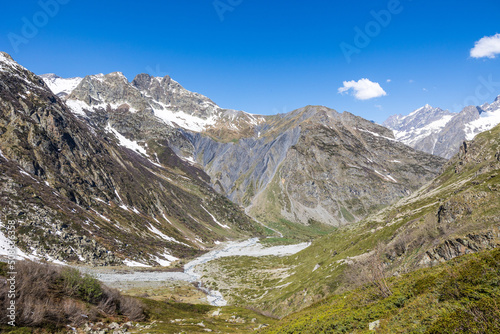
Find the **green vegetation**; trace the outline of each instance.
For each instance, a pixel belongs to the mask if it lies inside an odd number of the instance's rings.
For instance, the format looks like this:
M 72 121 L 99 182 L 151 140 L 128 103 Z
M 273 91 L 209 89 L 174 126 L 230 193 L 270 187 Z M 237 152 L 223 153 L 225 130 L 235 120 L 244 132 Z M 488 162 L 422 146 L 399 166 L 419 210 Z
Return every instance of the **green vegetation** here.
M 342 295 L 335 295 L 300 312 L 287 317 L 263 332 L 268 333 L 368 333 L 369 323 L 380 320 L 380 326 L 375 332 L 380 333 L 500 333 L 500 324 L 498 320 L 500 316 L 500 250 L 496 249 L 457 258 L 433 268 L 423 269 L 398 277 L 388 279 L 387 283 L 392 295 L 384 297 L 378 285 L 372 283 Z
M 205 305 L 198 305 L 157 301 L 149 299 L 140 299 L 146 306 L 146 311 L 149 322 L 155 322 L 154 326 L 147 331 L 150 333 L 204 333 L 206 329 L 220 333 L 241 333 L 254 332 L 255 329 L 264 327 L 277 321 L 249 309 L 234 307 L 217 307 Z
M 16 279 L 16 327 L 8 326 L 5 311 L 1 317 L 0 332 L 11 333 L 67 333 L 67 326 L 82 327 L 88 323 L 93 328 L 99 321 L 101 330 L 114 322 L 121 324 L 130 321 L 139 321 L 138 326 L 128 324 L 129 332 L 140 332 L 145 329 L 150 333 L 172 333 L 177 332 L 200 333 L 207 329 L 221 333 L 241 333 L 252 332 L 275 322 L 276 320 L 249 309 L 236 307 L 218 307 L 180 303 L 142 298 L 134 298 L 121 295 L 118 291 L 107 287 L 91 276 L 81 274 L 78 270 L 67 267 L 63 268 L 47 264 L 41 264 L 20 260 L 16 265 L 17 274 Z M 8 303 L 6 285 L 1 288 L 0 304 L 6 308 Z M 8 270 L 6 263 L 0 262 L 0 276 L 6 277 Z
M 214 268 L 206 272 L 203 281 L 222 281 L 232 288 L 223 293 L 226 298 L 241 305 L 250 305 L 278 316 L 286 316 L 333 294 L 340 294 L 374 280 L 373 266 L 378 268 L 377 275 L 382 278 L 408 273 L 425 266 L 434 265 L 458 256 L 500 245 L 500 126 L 492 130 L 477 136 L 474 142 L 468 144 L 467 152 L 459 155 L 449 162 L 441 176 L 413 194 L 357 223 L 338 228 L 334 232 L 315 239 L 309 247 L 295 255 L 283 258 L 265 257 L 251 260 L 244 257 L 227 258 L 211 262 L 206 266 Z M 304 236 L 309 232 L 282 219 L 279 223 L 269 223 L 270 227 L 280 229 L 288 239 L 291 234 Z M 286 274 L 273 281 L 267 277 L 272 270 L 283 270 Z M 258 270 L 239 270 L 248 268 L 258 268 Z M 277 239 L 268 242 L 278 243 Z
M 327 235 L 331 233 L 337 229 L 337 228 L 333 226 L 320 223 L 313 220 L 309 220 L 309 224 L 305 225 L 300 223 L 295 223 L 282 218 L 277 221 L 279 222 L 270 222 L 266 224 L 272 228 L 281 232 L 286 239 L 293 240 L 293 243 L 296 243 L 300 241 L 309 241 L 318 237 Z
M 347 208 L 341 207 L 341 212 L 343 217 L 349 222 L 353 222 L 355 221 L 355 217 L 346 209 Z
M 90 275 L 86 274 L 82 275 L 77 269 L 71 268 L 65 268 L 61 270 L 61 283 L 63 286 L 64 291 L 66 291 L 69 297 L 75 297 L 85 301 L 89 303 L 97 303 L 102 297 L 103 293 L 103 289 L 99 281 L 95 278 Z

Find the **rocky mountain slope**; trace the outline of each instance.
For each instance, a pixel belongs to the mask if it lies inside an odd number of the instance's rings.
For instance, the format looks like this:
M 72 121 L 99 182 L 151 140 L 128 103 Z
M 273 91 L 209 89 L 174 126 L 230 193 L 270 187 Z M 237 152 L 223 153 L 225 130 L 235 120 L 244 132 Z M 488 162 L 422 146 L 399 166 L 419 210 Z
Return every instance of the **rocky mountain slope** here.
M 16 63 L 6 53 L 0 53 L 0 161 L 1 177 L 0 201 L 2 205 L 1 220 L 4 224 L 9 220 L 16 221 L 19 251 L 50 260 L 78 261 L 97 264 L 168 264 L 180 257 L 196 254 L 220 241 L 260 234 L 254 224 L 239 208 L 209 187 L 209 177 L 200 169 L 178 158 L 165 142 L 151 142 L 155 154 L 149 154 L 148 142 L 141 146 L 123 136 L 106 120 L 91 122 L 79 120 L 60 98 L 53 94 L 43 80 Z M 107 124 L 103 128 L 95 124 Z
M 317 239 L 307 248 L 297 254 L 284 259 L 260 258 L 256 259 L 240 258 L 228 258 L 209 263 L 199 269 L 204 273 L 202 280 L 207 286 L 217 282 L 219 289 L 230 303 L 251 305 L 279 316 L 284 316 L 333 294 L 340 294 L 364 284 L 374 285 L 380 294 L 387 293 L 383 298 L 391 298 L 389 292 L 384 290 L 384 282 L 391 277 L 409 273 L 421 268 L 437 265 L 459 256 L 500 247 L 500 129 L 500 125 L 476 136 L 473 141 L 463 143 L 459 153 L 446 164 L 442 174 L 417 191 L 394 204 L 354 224 L 339 228 L 328 235 Z M 251 267 L 260 269 L 247 273 L 241 269 Z
M 500 235 L 500 125 L 462 144 L 459 151 L 446 166 L 444 172 L 431 183 L 408 197 L 363 221 L 351 231 L 347 229 L 341 232 L 348 246 L 338 244 L 339 236 L 332 235 L 319 240 L 293 260 L 304 263 L 293 270 L 297 274 L 310 268 L 317 269 L 308 274 L 307 296 L 314 292 L 311 283 L 320 280 L 338 292 L 345 292 L 346 287 L 364 286 L 352 292 L 330 297 L 297 314 L 286 318 L 269 333 L 288 333 L 366 331 L 370 323 L 379 332 L 386 333 L 416 331 L 428 333 L 459 332 L 498 332 L 498 309 L 495 305 L 499 302 L 498 280 Z M 414 273 L 414 269 L 427 268 Z
M 222 109 L 208 98 L 196 93 L 189 92 L 169 77 L 157 78 L 141 73 L 131 83 L 120 73 L 86 76 L 65 100 L 75 114 L 99 128 L 111 127 L 128 140 L 136 141 L 143 148 L 147 142 L 153 160 L 157 148 L 167 146 L 183 159 L 197 165 L 210 176 L 212 187 L 231 200 L 246 207 L 247 211 L 261 220 L 279 226 L 284 219 L 293 223 L 309 224 L 313 222 L 335 225 L 351 223 L 413 191 L 436 175 L 444 160 L 412 149 L 395 141 L 391 131 L 348 113 L 340 114 L 326 107 L 310 106 L 283 115 L 265 116 L 251 115 L 241 111 Z
M 395 141 L 389 130 L 346 112 L 341 114 L 329 108 L 310 106 L 292 112 L 282 117 L 277 117 L 271 121 L 275 127 L 286 126 L 297 134 L 295 143 L 289 147 L 284 158 L 279 164 L 273 178 L 265 188 L 259 188 L 259 184 L 251 185 L 257 190 L 250 211 L 263 220 L 274 221 L 282 217 L 289 220 L 306 224 L 312 221 L 317 221 L 337 226 L 355 222 L 419 188 L 421 184 L 427 182 L 438 172 L 444 160 L 416 151 Z
M 396 139 L 418 150 L 448 158 L 450 158 L 456 154 L 462 141 L 472 139 L 479 133 L 490 129 L 500 123 L 500 96 L 491 104 L 486 103 L 479 107 L 470 106 L 465 108 L 459 113 L 454 113 L 427 105 L 414 111 L 407 116 L 397 115 L 393 115 L 386 120 L 383 125 L 393 130 Z

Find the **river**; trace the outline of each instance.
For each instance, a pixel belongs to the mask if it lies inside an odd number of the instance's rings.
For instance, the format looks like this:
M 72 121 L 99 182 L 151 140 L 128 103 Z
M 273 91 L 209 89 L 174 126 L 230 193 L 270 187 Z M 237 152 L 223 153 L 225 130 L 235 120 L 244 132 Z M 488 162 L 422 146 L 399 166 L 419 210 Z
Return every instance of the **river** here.
M 222 243 L 217 248 L 194 259 L 186 264 L 183 272 L 172 272 L 138 271 L 122 273 L 118 272 L 100 273 L 96 275 L 100 280 L 106 283 L 115 282 L 158 282 L 172 280 L 178 280 L 192 283 L 200 281 L 201 275 L 196 272 L 195 268 L 199 265 L 224 257 L 233 256 L 269 256 L 267 255 L 281 256 L 292 255 L 308 247 L 311 243 L 305 243 L 279 246 L 265 247 L 260 243 L 258 238 L 254 238 L 242 241 L 233 241 Z M 211 305 L 218 306 L 226 306 L 227 302 L 219 291 L 203 288 L 200 282 L 199 286 L 207 295 L 207 299 Z M 92 270 L 83 270 L 88 272 Z

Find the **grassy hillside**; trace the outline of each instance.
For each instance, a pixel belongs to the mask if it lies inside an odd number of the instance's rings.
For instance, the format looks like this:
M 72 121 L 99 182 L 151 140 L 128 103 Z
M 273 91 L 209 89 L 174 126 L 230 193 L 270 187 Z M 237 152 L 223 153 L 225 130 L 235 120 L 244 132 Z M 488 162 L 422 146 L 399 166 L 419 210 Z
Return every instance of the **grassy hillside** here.
M 500 246 L 500 126 L 479 135 L 471 142 L 465 143 L 460 152 L 445 166 L 442 174 L 433 181 L 411 195 L 354 225 L 338 228 L 334 233 L 316 239 L 310 247 L 295 255 L 285 258 L 226 258 L 205 264 L 203 279 L 208 285 L 223 282 L 222 290 L 227 299 L 239 305 L 249 304 L 279 316 L 284 316 L 312 304 L 334 293 L 341 293 L 371 281 L 374 276 L 387 277 L 404 274 L 425 267 L 433 266 L 458 256 Z M 259 269 L 249 271 L 244 269 L 250 267 Z M 270 275 L 277 270 L 281 275 Z
M 377 333 L 500 333 L 500 325 L 498 321 L 500 315 L 500 249 L 458 257 L 436 267 L 418 270 L 412 273 L 386 280 L 386 289 L 381 289 L 381 285 L 376 281 L 348 293 L 333 296 L 302 311 L 285 318 L 278 323 L 265 330 L 264 333 L 369 333 L 369 324 L 378 321 L 380 325 L 373 324 Z

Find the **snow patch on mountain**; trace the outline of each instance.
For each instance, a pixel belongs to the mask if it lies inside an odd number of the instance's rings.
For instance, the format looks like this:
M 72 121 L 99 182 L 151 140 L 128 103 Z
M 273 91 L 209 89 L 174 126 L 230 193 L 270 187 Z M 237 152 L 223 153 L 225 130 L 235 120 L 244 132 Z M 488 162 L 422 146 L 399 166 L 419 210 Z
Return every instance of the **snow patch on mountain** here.
M 478 134 L 482 132 L 487 131 L 491 129 L 500 123 L 500 108 L 486 112 L 480 113 L 480 118 L 465 125 L 466 140 L 471 140 Z
M 5 71 L 9 71 L 9 68 L 12 67 L 16 67 L 20 66 L 11 58 L 6 53 L 0 52 L 0 70 Z
M 205 119 L 191 115 L 183 111 L 173 111 L 170 105 L 167 105 L 160 102 L 155 102 L 161 107 L 153 107 L 154 115 L 159 118 L 169 125 L 173 126 L 177 125 L 188 130 L 199 132 L 203 131 L 207 126 L 214 125 L 217 120 L 217 116 L 213 115 Z
M 380 137 L 391 141 L 395 141 L 395 139 L 389 137 L 383 136 L 377 133 L 370 131 L 359 128 L 355 128 L 359 131 L 363 132 L 368 133 L 376 137 Z
M 386 175 L 382 173 L 377 170 L 374 170 L 377 174 L 381 176 L 384 180 L 391 182 L 397 183 L 397 180 L 392 177 L 393 176 L 387 175 Z
M 158 256 L 154 256 L 151 258 L 161 266 L 170 266 L 172 262 L 179 260 L 180 259 L 176 257 L 169 254 L 167 250 L 166 251 Z
M 421 127 L 411 127 L 410 129 L 402 131 L 394 130 L 394 135 L 397 140 L 402 142 L 407 145 L 411 146 L 416 142 L 426 137 L 439 132 L 453 119 L 454 115 L 446 115 L 441 117 L 442 118 L 425 125 Z
M 395 138 L 399 141 L 418 150 L 433 154 L 439 155 L 446 158 L 450 158 L 458 152 L 458 148 L 463 140 L 472 140 L 477 134 L 491 129 L 500 123 L 500 97 L 497 97 L 495 101 L 490 104 L 486 103 L 478 107 L 470 106 L 465 108 L 459 113 L 454 113 L 427 105 L 412 112 L 408 116 L 397 115 L 393 115 L 386 120 L 383 125 L 393 130 Z
M 152 266 L 148 265 L 135 261 L 129 260 L 130 259 L 126 259 L 123 261 L 126 266 L 135 267 L 150 267 Z
M 124 147 L 128 148 L 132 150 L 143 154 L 146 155 L 146 150 L 136 142 L 128 139 L 119 133 L 116 129 L 112 128 L 109 122 L 105 129 L 106 130 L 113 133 L 117 138 L 119 140 L 119 144 Z
M 86 116 L 85 110 L 91 110 L 90 106 L 88 106 L 85 102 L 78 100 L 67 100 L 66 103 L 67 105 L 74 114 L 81 116 Z
M 166 235 L 159 230 L 157 228 L 150 224 L 147 229 L 161 238 L 167 241 L 185 245 L 187 245 L 181 242 L 180 242 L 174 238 Z
M 231 228 L 227 225 L 220 223 L 207 209 L 203 206 L 201 206 L 211 217 L 214 221 L 216 223 L 220 226 L 227 229 L 229 229 Z
M 27 254 L 25 253 L 16 246 L 13 244 L 12 240 L 5 235 L 1 230 L 0 232 L 0 256 L 4 256 L 7 257 L 10 255 L 12 256 L 16 259 L 25 259 L 36 260 L 37 258 L 36 256 Z M 0 226 L 4 227 L 3 226 L 3 225 L 0 221 Z
M 63 78 L 51 73 L 47 74 L 39 75 L 55 95 L 69 95 L 78 85 L 84 78 L 79 77 L 69 78 Z
M 0 148 L 0 157 L 1 157 L 6 160 L 8 161 L 8 160 L 3 154 L 2 150 Z

